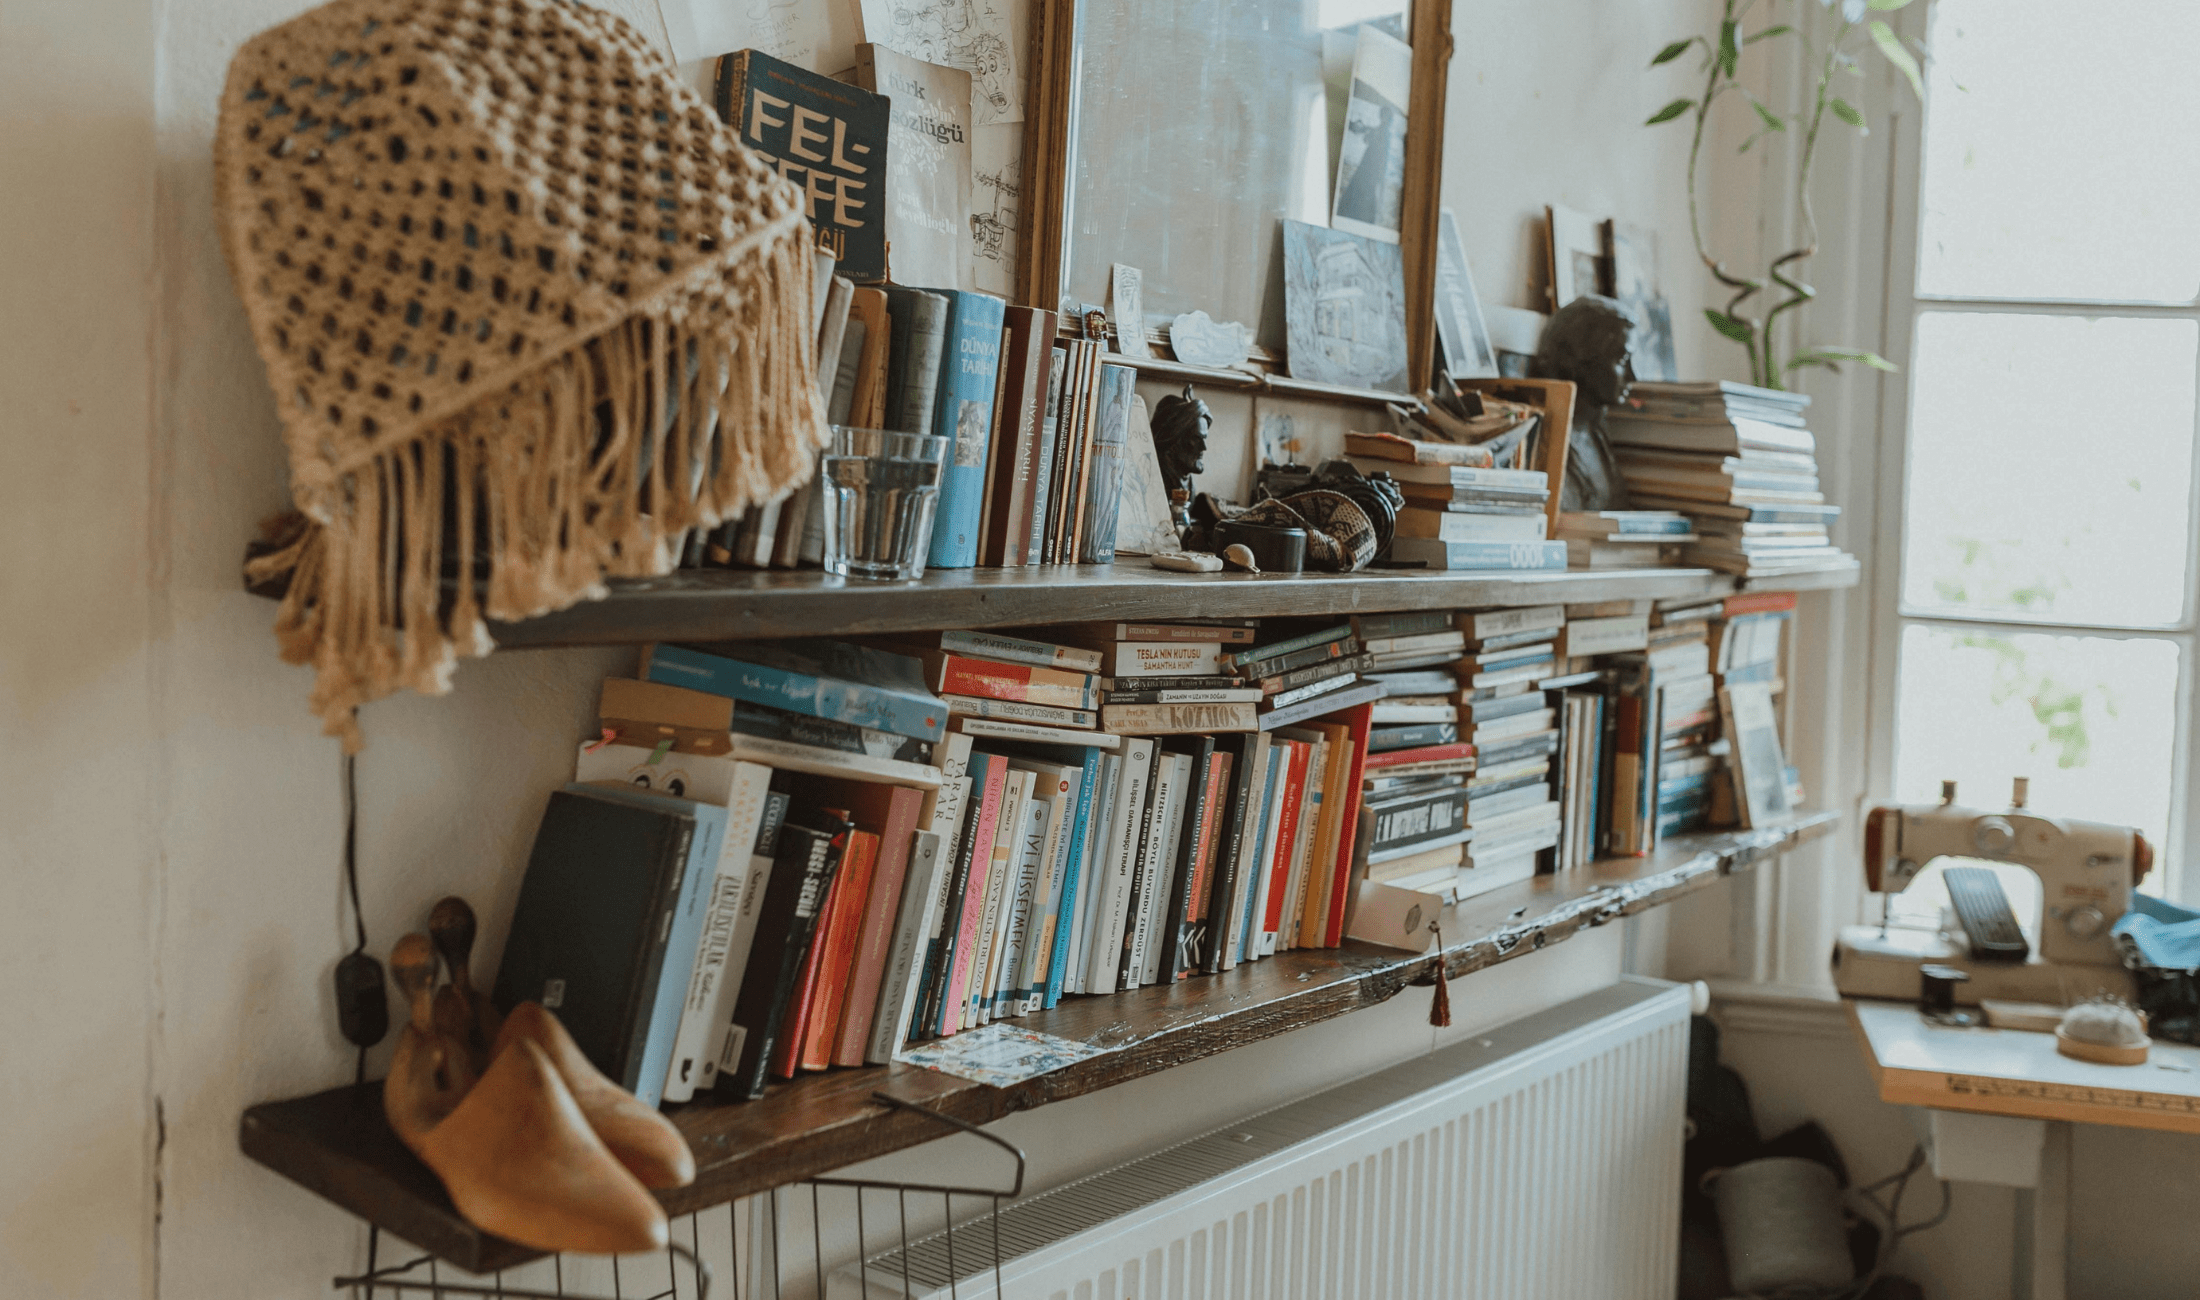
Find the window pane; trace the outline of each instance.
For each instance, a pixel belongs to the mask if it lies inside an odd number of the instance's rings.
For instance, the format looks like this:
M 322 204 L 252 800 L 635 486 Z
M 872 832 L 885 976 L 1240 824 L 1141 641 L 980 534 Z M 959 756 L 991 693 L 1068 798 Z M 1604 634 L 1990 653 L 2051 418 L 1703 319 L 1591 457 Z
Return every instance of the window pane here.
M 1942 778 L 1959 781 L 1958 801 L 1970 807 L 2005 807 L 2015 775 L 2031 778 L 2029 806 L 2045 814 L 2136 826 L 2157 846 L 2163 843 L 2171 794 L 2179 650 L 2169 640 L 2020 635 L 1914 625 L 1903 629 L 1896 716 L 1896 798 L 1910 803 L 1937 799 Z
M 1929 312 L 1919 316 L 1914 354 L 1903 592 L 1910 606 L 2013 620 L 2161 627 L 2183 617 L 2199 326 L 2188 320 Z
M 2200 79 L 2191 72 L 2194 52 L 2200 49 L 2200 5 L 2188 0 L 1937 0 L 1930 29 L 1919 281 L 1920 293 L 1985 298 L 2189 301 L 2200 291 L 2200 154 L 2188 146 L 2200 130 Z

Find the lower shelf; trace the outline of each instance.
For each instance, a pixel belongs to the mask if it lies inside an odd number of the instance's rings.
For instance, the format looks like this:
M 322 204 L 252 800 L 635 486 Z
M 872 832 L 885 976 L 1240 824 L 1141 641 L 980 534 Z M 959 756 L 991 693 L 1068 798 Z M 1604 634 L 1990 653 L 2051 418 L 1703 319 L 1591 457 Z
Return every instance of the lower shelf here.
M 910 1065 L 834 1070 L 776 1086 L 760 1101 L 736 1104 L 694 1103 L 672 1112 L 698 1159 L 698 1182 L 660 1197 L 674 1215 L 719 1204 L 938 1138 L 938 1126 L 871 1100 L 882 1091 L 975 1124 L 1075 1097 L 1384 1002 L 1410 984 L 1429 982 L 1437 962 L 1453 977 L 1501 963 L 1606 922 L 1656 906 L 1831 830 L 1839 815 L 1821 811 L 1785 828 L 1692 834 L 1671 838 L 1652 857 L 1609 860 L 1491 892 L 1446 910 L 1444 952 L 1419 956 L 1350 941 L 1340 949 L 1292 951 L 1227 972 L 1112 996 L 1077 998 L 1014 1024 L 1105 1049 L 1098 1056 L 1007 1088 L 990 1087 Z M 245 1154 L 338 1205 L 457 1266 L 478 1273 L 518 1265 L 538 1253 L 479 1231 L 459 1217 L 435 1176 L 399 1143 L 382 1116 L 379 1083 L 253 1106 L 242 1118 L 240 1142 Z

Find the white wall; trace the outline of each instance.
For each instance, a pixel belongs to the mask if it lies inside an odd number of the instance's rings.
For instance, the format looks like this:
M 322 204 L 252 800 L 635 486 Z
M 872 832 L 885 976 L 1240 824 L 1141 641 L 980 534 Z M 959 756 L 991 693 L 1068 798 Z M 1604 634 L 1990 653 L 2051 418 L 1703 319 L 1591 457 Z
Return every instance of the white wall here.
M 339 883 L 339 757 L 305 712 L 308 675 L 275 659 L 269 606 L 239 591 L 240 551 L 258 519 L 286 504 L 286 473 L 271 402 L 213 235 L 209 154 L 216 97 L 227 58 L 245 38 L 306 8 L 302 0 L 11 0 L 0 12 L 0 302 L 0 409 L 11 456 L 0 482 L 0 720 L 8 742 L 0 776 L 9 906 L 0 915 L 0 965 L 9 992 L 0 1151 L 0 1297 L 318 1296 L 336 1271 L 359 1264 L 364 1233 L 354 1221 L 239 1156 L 234 1133 L 243 1107 L 348 1079 L 351 1059 L 334 1032 L 328 971 L 350 942 Z M 1635 126 L 1669 92 L 1638 69 L 1667 35 L 1711 19 L 1709 0 L 1657 0 L 1621 7 L 1581 0 L 1460 5 L 1445 189 L 1491 301 L 1532 305 L 1541 247 L 1525 232 L 1547 198 L 1677 231 L 1681 136 Z M 484 957 L 493 960 L 543 795 L 565 775 L 598 678 L 631 660 L 609 651 L 512 654 L 462 668 L 451 698 L 390 700 L 366 710 L 360 862 L 367 926 L 380 952 L 450 890 L 469 895 L 485 916 Z M 1391 1005 L 1004 1124 L 1036 1149 L 1038 1186 L 1433 1046 L 1423 991 Z M 1610 980 L 1622 961 L 1615 929 L 1455 985 L 1459 1030 L 1494 1023 Z M 1679 321 L 1697 318 L 1693 281 L 1669 244 L 1663 269 Z M 1683 366 L 1715 364 L 1684 324 Z

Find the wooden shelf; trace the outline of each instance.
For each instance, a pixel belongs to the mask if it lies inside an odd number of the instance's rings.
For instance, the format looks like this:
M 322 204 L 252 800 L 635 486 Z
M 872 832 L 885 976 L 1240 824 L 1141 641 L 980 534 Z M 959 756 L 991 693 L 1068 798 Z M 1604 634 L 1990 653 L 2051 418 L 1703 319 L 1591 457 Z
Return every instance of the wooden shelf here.
M 492 635 L 500 647 L 513 648 L 885 633 L 943 628 L 977 628 L 1043 624 L 1069 618 L 1103 620 L 1330 615 L 1401 610 L 1593 602 L 1612 599 L 1722 596 L 1744 588 L 1736 578 L 1707 569 L 1440 573 L 1406 570 L 1373 570 L 1344 575 L 1174 574 L 1129 558 L 1115 565 L 936 570 L 905 584 L 836 579 L 815 571 L 683 570 L 663 577 L 613 581 L 610 596 L 522 622 L 493 625 Z M 1806 590 L 1856 585 L 1858 567 L 1853 561 L 1824 570 L 1749 581 L 1750 590 Z
M 1656 906 L 1831 830 L 1838 814 L 1822 811 L 1783 829 L 1700 833 L 1672 838 L 1650 858 L 1616 859 L 1501 889 L 1446 910 L 1442 931 L 1455 941 L 1440 954 L 1416 955 L 1349 941 L 1340 949 L 1289 952 L 1224 973 L 1118 995 L 1075 998 L 1014 1024 L 1105 1049 L 1086 1061 L 1008 1088 L 989 1087 L 909 1065 L 835 1070 L 774 1086 L 759 1102 L 690 1105 L 672 1112 L 698 1158 L 697 1183 L 661 1197 L 670 1213 L 694 1211 L 936 1139 L 939 1127 L 871 1100 L 881 1090 L 976 1124 L 1088 1093 L 1384 1002 L 1410 984 L 1428 982 L 1438 962 L 1454 977 L 1499 964 L 1606 922 Z M 458 1216 L 434 1175 L 399 1144 L 382 1117 L 378 1083 L 255 1106 L 242 1117 L 240 1142 L 245 1154 L 353 1213 L 466 1270 L 482 1272 L 523 1263 L 535 1253 L 477 1230 Z

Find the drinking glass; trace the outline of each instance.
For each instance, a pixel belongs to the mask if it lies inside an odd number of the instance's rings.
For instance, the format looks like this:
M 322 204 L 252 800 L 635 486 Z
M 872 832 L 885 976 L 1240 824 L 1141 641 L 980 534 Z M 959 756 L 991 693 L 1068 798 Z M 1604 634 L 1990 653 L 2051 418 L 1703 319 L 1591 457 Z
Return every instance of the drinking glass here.
M 919 577 L 925 569 L 948 440 L 934 435 L 833 426 L 831 446 L 822 459 L 824 543 L 823 564 L 827 572 L 840 576 L 879 580 L 904 580 Z

